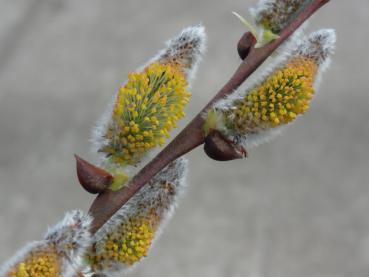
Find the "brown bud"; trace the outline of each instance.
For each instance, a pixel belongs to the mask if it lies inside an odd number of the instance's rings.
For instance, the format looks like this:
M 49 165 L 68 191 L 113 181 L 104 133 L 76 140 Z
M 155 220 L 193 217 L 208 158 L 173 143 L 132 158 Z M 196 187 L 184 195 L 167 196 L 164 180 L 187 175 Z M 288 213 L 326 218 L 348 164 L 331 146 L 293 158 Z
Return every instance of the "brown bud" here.
M 245 149 L 241 146 L 237 146 L 231 141 L 225 138 L 219 131 L 215 130 L 211 130 L 208 135 L 205 139 L 204 148 L 205 153 L 212 159 L 219 161 L 227 161 L 231 160 L 240 159 L 247 157 L 247 153 Z
M 256 44 L 256 39 L 252 33 L 250 32 L 245 32 L 239 41 L 237 45 L 237 50 L 240 57 L 243 60 L 247 57 L 250 52 L 251 48 Z
M 104 191 L 112 184 L 113 180 L 113 176 L 108 172 L 100 168 L 93 165 L 79 157 L 80 156 L 75 155 L 76 160 L 77 172 L 78 179 L 83 188 L 87 191 L 93 194 L 100 193 Z

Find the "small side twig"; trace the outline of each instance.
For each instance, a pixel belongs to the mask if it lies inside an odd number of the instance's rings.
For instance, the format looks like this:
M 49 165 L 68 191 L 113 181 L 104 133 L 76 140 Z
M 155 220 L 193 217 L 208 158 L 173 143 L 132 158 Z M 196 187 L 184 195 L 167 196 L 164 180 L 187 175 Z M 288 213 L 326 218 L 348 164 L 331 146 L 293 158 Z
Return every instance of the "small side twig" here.
M 279 38 L 260 48 L 251 47 L 247 53 L 242 53 L 241 56 L 246 56 L 232 77 L 215 96 L 200 112 L 182 131 L 179 135 L 135 176 L 131 180 L 122 190 L 116 192 L 110 191 L 105 191 L 97 196 L 90 209 L 90 212 L 94 219 L 91 232 L 95 232 L 117 211 L 154 176 L 162 169 L 171 162 L 202 144 L 203 144 L 205 139 L 203 131 L 204 120 L 202 116 L 215 101 L 229 94 L 241 85 L 285 40 L 315 12 L 330 0 L 312 0 L 288 26 L 279 34 Z

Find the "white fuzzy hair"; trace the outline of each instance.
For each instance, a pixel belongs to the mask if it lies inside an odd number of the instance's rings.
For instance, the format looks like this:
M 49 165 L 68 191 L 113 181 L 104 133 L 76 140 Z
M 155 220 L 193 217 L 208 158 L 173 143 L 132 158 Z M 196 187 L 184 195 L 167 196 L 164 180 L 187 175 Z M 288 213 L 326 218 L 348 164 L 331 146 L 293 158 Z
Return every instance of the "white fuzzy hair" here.
M 164 62 L 174 58 L 186 63 L 186 66 L 182 69 L 185 73 L 189 88 L 190 88 L 196 74 L 198 67 L 206 48 L 206 36 L 205 29 L 201 24 L 194 26 L 185 28 L 176 36 L 166 42 L 165 48 L 161 50 L 152 58 L 146 63 L 135 71 L 139 72 L 149 65 L 155 62 Z M 104 138 L 110 122 L 115 101 L 116 101 L 116 92 L 102 116 L 97 122 L 93 129 L 90 141 L 92 142 L 92 153 L 98 153 L 96 152 L 109 142 Z M 147 162 L 151 156 L 148 152 L 147 157 L 144 157 L 138 165 L 125 167 L 125 173 L 131 176 L 135 175 L 140 167 Z M 102 166 L 107 163 L 104 153 L 99 153 L 99 161 Z
M 334 53 L 336 38 L 335 31 L 332 29 L 322 29 L 302 38 L 296 42 L 294 47 L 282 54 L 274 62 L 266 71 L 262 72 L 261 76 L 252 82 L 243 84 L 231 94 L 215 103 L 212 108 L 216 111 L 225 111 L 234 109 L 234 103 L 245 98 L 250 91 L 262 83 L 274 72 L 285 65 L 290 59 L 296 56 L 302 56 L 314 59 L 318 66 L 318 70 L 314 80 L 314 89 L 317 90 L 321 80 L 322 74 L 328 67 L 330 63 L 330 56 Z M 224 125 L 222 125 L 222 133 L 229 139 L 246 148 L 257 146 L 270 140 L 280 133 L 285 126 L 281 126 L 274 128 L 259 131 L 259 132 L 247 134 L 240 134 L 232 129 L 224 129 Z
M 64 219 L 53 227 L 49 229 L 45 236 L 45 240 L 52 242 L 56 245 L 57 251 L 68 260 L 72 267 L 76 269 L 80 267 L 82 260 L 84 254 L 87 248 L 91 245 L 92 239 L 90 229 L 92 221 L 92 217 L 79 210 L 76 210 L 69 212 L 65 215 Z M 68 247 L 73 244 L 72 248 Z
M 188 66 L 183 69 L 186 75 L 186 79 L 189 84 L 190 88 L 197 72 L 198 67 L 202 59 L 204 53 L 206 49 L 206 44 L 207 38 L 204 26 L 200 24 L 199 25 L 188 27 L 184 29 L 177 35 L 165 43 L 166 47 L 158 52 L 150 61 L 139 69 L 141 70 L 148 65 L 155 62 L 164 62 L 173 58 L 181 59 L 185 61 Z
M 21 249 L 0 268 L 0 276 L 3 276 L 18 264 L 23 261 L 32 252 L 48 248 L 51 246 L 55 246 L 57 255 L 59 256 L 61 268 L 61 277 L 73 277 L 81 266 L 82 260 L 86 250 L 90 246 L 92 238 L 91 239 L 90 226 L 93 218 L 78 209 L 67 213 L 64 217 L 64 219 L 48 230 L 43 240 L 31 242 Z
M 131 217 L 138 217 L 144 214 L 151 209 L 155 209 L 160 218 L 160 222 L 155 234 L 151 247 L 158 238 L 172 216 L 180 198 L 184 195 L 186 185 L 187 167 L 188 161 L 184 158 L 179 158 L 161 171 L 146 185 L 134 196 L 106 223 L 99 230 L 95 235 L 94 239 L 96 252 L 98 255 L 103 249 L 107 235 L 115 232 L 119 232 L 119 227 Z M 136 262 L 133 266 L 130 266 L 118 262 L 111 264 L 106 268 L 102 264 L 102 270 L 97 272 L 98 276 L 121 276 L 123 272 L 132 271 L 140 262 Z M 163 183 L 170 184 L 174 190 L 170 191 L 162 186 Z

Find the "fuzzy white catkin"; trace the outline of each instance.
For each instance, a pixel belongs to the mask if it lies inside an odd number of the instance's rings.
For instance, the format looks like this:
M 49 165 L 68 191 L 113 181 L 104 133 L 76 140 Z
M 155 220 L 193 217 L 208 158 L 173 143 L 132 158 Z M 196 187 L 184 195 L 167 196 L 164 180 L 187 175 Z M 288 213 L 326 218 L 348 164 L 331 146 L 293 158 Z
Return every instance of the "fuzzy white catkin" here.
M 86 250 L 90 245 L 92 240 L 90 230 L 92 219 L 93 218 L 78 209 L 67 213 L 63 220 L 48 230 L 43 240 L 31 242 L 20 250 L 8 261 L 0 268 L 0 276 L 7 276 L 6 274 L 10 271 L 16 268 L 29 257 L 39 250 L 53 249 L 54 253 L 57 258 L 57 262 L 60 269 L 59 277 L 73 277 L 82 265 L 82 260 Z
M 128 231 L 122 227 L 125 223 L 130 222 L 131 219 L 150 218 L 154 212 L 157 223 L 154 228 L 154 235 L 148 247 L 151 249 L 152 245 L 157 239 L 166 225 L 168 221 L 172 216 L 179 199 L 184 193 L 186 186 L 187 164 L 187 160 L 183 158 L 179 158 L 161 171 L 120 209 L 94 236 L 93 252 L 86 254 L 94 256 L 103 254 L 104 258 L 101 262 L 92 267 L 95 273 L 99 276 L 122 276 L 122 273 L 132 270 L 143 258 L 142 257 L 132 264 L 128 264 L 123 261 L 117 261 L 107 258 L 106 251 L 106 243 L 109 237 L 115 237 L 117 241 L 117 246 L 121 248 L 122 242 L 120 240 Z M 122 250 L 117 248 L 116 253 Z
M 268 30 L 275 34 L 279 34 L 299 13 L 303 8 L 305 6 L 311 2 L 311 0 L 260 0 L 255 7 L 250 8 L 250 12 L 252 16 L 258 32 L 258 36 L 262 38 L 264 30 Z M 305 21 L 288 39 L 284 41 L 282 45 L 278 48 L 277 52 L 282 51 L 290 46 L 294 41 L 302 36 L 304 31 L 308 24 L 308 21 Z
M 190 87 L 195 76 L 200 62 L 205 51 L 206 39 L 205 29 L 201 24 L 183 29 L 179 34 L 166 42 L 165 48 L 161 50 L 145 64 L 135 71 L 140 72 L 149 65 L 155 63 L 168 63 L 172 62 L 179 64 L 185 75 L 189 87 Z M 116 93 L 93 130 L 91 139 L 92 145 L 92 152 L 96 153 L 105 145 L 109 142 L 105 137 L 108 128 L 111 120 L 114 103 L 116 99 Z M 141 160 L 136 166 L 125 166 L 124 172 L 130 176 L 136 174 L 138 169 L 150 159 L 155 150 L 150 150 Z M 99 163 L 103 166 L 108 162 L 104 154 L 100 153 L 99 156 Z
M 317 90 L 323 73 L 328 67 L 330 63 L 330 58 L 334 51 L 336 39 L 335 31 L 331 29 L 323 29 L 302 38 L 296 42 L 294 47 L 281 55 L 266 71 L 261 72 L 261 76 L 251 83 L 246 83 L 242 85 L 230 95 L 223 99 L 215 103 L 212 110 L 218 114 L 222 114 L 222 112 L 230 111 L 235 109 L 235 103 L 240 101 L 246 97 L 250 91 L 258 87 L 270 76 L 277 70 L 281 68 L 289 62 L 292 58 L 300 56 L 311 59 L 317 64 L 317 71 L 314 80 L 313 86 L 314 90 Z M 262 129 L 256 132 L 244 133 L 240 133 L 234 129 L 225 126 L 224 122 L 218 122 L 216 128 L 224 134 L 228 139 L 245 148 L 256 146 L 266 142 L 275 137 L 284 128 L 284 124 L 274 128 Z M 221 121 L 222 116 L 219 116 Z
M 254 18 L 255 23 L 260 26 L 270 29 L 273 33 L 278 34 L 283 28 L 287 26 L 290 21 L 300 12 L 303 7 L 311 2 L 311 0 L 260 0 L 255 7 L 251 8 L 250 11 Z M 262 26 L 266 24 L 269 26 Z

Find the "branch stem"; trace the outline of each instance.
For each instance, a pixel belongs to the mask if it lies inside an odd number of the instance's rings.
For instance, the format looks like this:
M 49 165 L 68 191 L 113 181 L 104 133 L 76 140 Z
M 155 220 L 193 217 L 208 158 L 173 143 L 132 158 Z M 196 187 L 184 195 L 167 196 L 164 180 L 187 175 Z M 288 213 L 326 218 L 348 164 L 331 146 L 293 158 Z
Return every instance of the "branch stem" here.
M 288 37 L 312 15 L 320 8 L 330 0 L 312 0 L 290 24 L 279 34 L 279 38 L 260 48 L 256 48 L 252 47 L 248 55 L 242 62 L 234 74 L 230 79 L 213 98 L 187 126 L 175 137 L 171 143 L 160 152 L 157 156 L 138 172 L 124 188 L 116 192 L 110 191 L 106 191 L 98 195 L 90 208 L 90 212 L 94 219 L 92 229 L 93 234 L 117 211 L 149 181 L 153 177 L 161 170 L 171 162 L 204 143 L 203 125 L 204 121 L 202 116 L 213 103 L 229 94 L 239 87 Z

